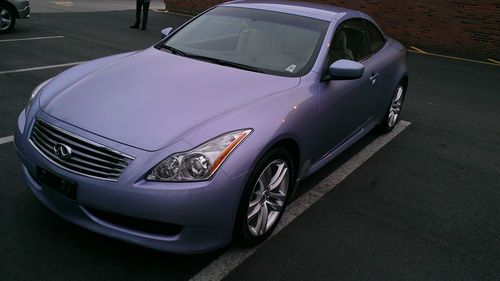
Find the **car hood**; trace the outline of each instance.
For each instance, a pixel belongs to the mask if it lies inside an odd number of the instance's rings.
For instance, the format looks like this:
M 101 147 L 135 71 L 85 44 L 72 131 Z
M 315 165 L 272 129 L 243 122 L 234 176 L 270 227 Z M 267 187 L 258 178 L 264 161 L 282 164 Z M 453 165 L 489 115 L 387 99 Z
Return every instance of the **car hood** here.
M 252 72 L 218 65 L 174 55 L 151 47 L 144 51 L 125 56 L 117 56 L 113 59 L 91 62 L 61 74 L 44 88 L 40 101 L 40 107 L 46 113 L 65 122 L 103 137 L 128 145 L 148 151 L 158 150 L 182 138 L 191 132 L 215 119 L 270 95 L 295 87 L 300 83 L 300 78 L 282 77 Z

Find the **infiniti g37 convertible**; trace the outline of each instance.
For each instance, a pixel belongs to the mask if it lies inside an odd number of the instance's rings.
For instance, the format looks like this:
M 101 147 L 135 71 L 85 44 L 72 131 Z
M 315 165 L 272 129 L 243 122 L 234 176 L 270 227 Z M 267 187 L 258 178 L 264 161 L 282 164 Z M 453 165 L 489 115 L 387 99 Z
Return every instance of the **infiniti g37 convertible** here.
M 41 84 L 33 92 L 28 104 L 18 119 L 15 143 L 22 165 L 23 178 L 36 197 L 53 212 L 78 225 L 101 234 L 156 249 L 184 253 L 204 252 L 216 249 L 235 241 L 247 245 L 254 245 L 266 239 L 277 225 L 299 181 L 312 174 L 374 128 L 388 133 L 397 123 L 408 82 L 405 47 L 385 35 L 370 17 L 360 12 L 327 5 L 278 1 L 234 1 L 211 8 L 174 31 L 169 28 L 162 31 L 162 41 L 145 50 L 106 57 L 76 66 Z

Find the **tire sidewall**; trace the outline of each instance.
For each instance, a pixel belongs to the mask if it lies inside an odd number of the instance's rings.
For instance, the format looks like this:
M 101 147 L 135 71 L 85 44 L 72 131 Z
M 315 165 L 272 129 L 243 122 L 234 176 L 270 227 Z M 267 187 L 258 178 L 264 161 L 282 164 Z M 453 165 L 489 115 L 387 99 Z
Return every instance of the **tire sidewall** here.
M 0 8 L 7 10 L 8 14 L 9 12 L 11 17 L 11 22 L 9 27 L 8 28 L 4 30 L 0 30 L 0 34 L 5 34 L 10 32 L 13 30 L 16 23 L 16 19 L 15 15 L 11 9 L 7 6 L 6 6 L 2 3 L 0 3 Z
M 259 161 L 253 170 L 247 182 L 241 198 L 235 223 L 234 236 L 234 241 L 239 244 L 245 246 L 253 246 L 262 242 L 268 238 L 277 226 L 284 212 L 293 192 L 295 177 L 295 169 L 292 157 L 288 151 L 281 147 L 276 147 L 267 152 Z M 282 159 L 286 161 L 289 168 L 289 184 L 285 201 L 282 210 L 273 226 L 264 235 L 257 237 L 253 236 L 248 229 L 247 216 L 249 201 L 253 192 L 254 187 L 261 173 L 270 163 L 277 159 Z

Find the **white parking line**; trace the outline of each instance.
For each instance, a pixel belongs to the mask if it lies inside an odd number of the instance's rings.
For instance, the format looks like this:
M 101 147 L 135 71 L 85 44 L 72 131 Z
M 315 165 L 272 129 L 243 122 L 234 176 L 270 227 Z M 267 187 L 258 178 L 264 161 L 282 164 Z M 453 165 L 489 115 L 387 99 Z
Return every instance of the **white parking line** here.
M 400 121 L 393 130 L 393 131 L 376 139 L 371 143 L 315 186 L 296 200 L 288 207 L 283 215 L 279 224 L 273 233 L 272 237 L 280 231 L 327 193 L 340 183 L 378 151 L 410 125 L 412 123 L 405 121 Z M 192 278 L 189 280 L 194 281 L 221 280 L 240 264 L 250 257 L 259 247 L 268 241 L 256 247 L 250 249 L 232 248 L 211 263 Z
M 3 74 L 17 73 L 22 72 L 26 72 L 31 71 L 48 69 L 64 67 L 77 65 L 86 62 L 84 61 L 80 62 L 75 62 L 63 64 L 54 65 L 35 67 L 27 68 L 12 70 L 0 71 L 0 75 Z
M 13 142 L 14 138 L 14 136 L 6 136 L 8 137 L 4 137 L 0 138 L 0 145 L 8 143 Z
M 47 36 L 45 37 L 38 37 L 24 38 L 10 39 L 6 39 L 0 40 L 0 43 L 6 42 L 10 42 L 27 41 L 38 40 L 55 39 L 60 39 L 65 37 L 63 36 Z
M 167 14 L 171 14 L 176 15 L 183 16 L 191 18 L 193 17 L 193 15 L 184 13 L 174 12 L 168 10 L 158 9 L 151 9 L 155 12 Z
M 52 2 L 50 3 L 62 6 L 71 7 L 75 5 L 70 1 L 55 1 L 57 2 Z

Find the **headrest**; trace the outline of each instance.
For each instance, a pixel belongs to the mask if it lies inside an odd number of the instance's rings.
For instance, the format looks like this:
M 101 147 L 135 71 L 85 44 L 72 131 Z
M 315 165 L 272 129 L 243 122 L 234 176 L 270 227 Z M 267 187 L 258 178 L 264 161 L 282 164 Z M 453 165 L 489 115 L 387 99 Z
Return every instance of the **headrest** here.
M 335 33 L 335 38 L 333 41 L 333 49 L 343 49 L 347 48 L 347 38 L 346 34 L 344 30 L 338 30 L 336 34 Z

